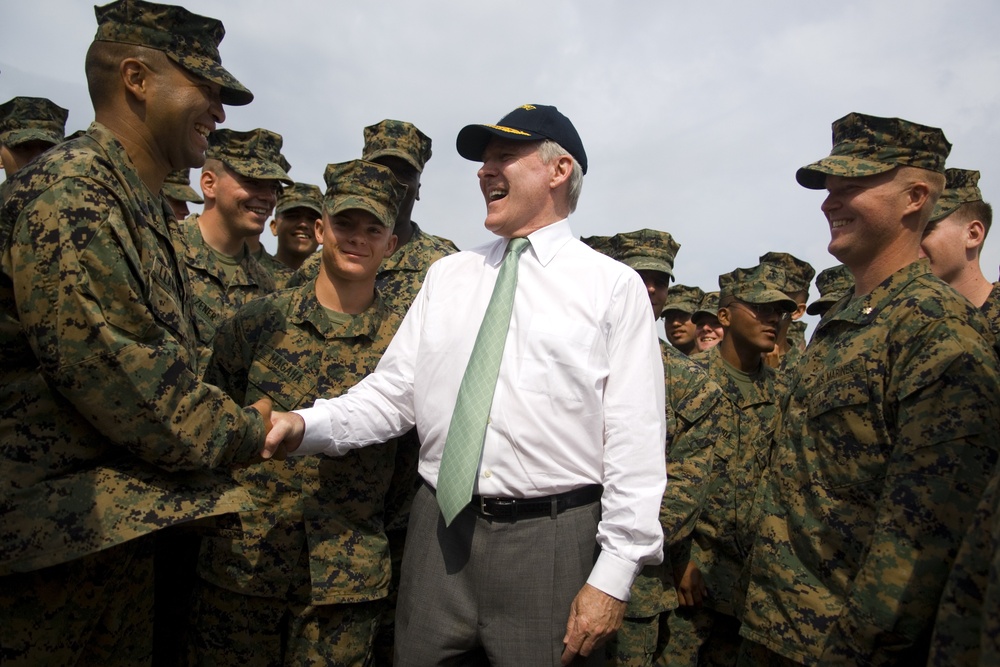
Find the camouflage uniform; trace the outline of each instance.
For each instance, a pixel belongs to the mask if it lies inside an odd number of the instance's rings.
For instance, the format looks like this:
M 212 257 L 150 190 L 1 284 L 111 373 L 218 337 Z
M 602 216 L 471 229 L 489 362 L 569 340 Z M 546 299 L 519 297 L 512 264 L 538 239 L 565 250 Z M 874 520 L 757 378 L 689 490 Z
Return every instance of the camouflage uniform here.
M 284 289 L 288 284 L 295 272 L 272 255 L 261 245 L 258 252 L 252 255 L 257 264 L 267 272 L 270 276 L 274 285 L 274 289 Z
M 99 658 L 108 663 L 150 660 L 151 534 L 170 525 L 251 507 L 248 494 L 231 483 L 210 473 L 207 469 L 257 460 L 265 429 L 257 410 L 241 408 L 216 387 L 199 382 L 194 333 L 186 306 L 187 285 L 170 239 L 177 231 L 163 200 L 146 187 L 122 145 L 104 125 L 94 123 L 84 134 L 49 151 L 13 178 L 16 187 L 0 212 L 0 380 L 2 471 L 0 566 L 4 596 L 0 626 L 11 628 L 30 621 L 34 628 L 26 663 L 62 663 L 57 645 L 95 652 L 108 647 L 89 644 L 114 634 L 126 644 L 123 655 Z M 160 39 L 164 23 L 183 38 L 195 67 L 209 61 L 221 73 L 216 47 L 221 37 L 222 24 L 174 7 L 121 2 L 97 8 L 99 40 L 116 41 L 135 32 L 134 22 L 143 24 L 142 39 Z M 76 590 L 108 609 L 127 609 L 104 637 L 90 634 L 96 617 L 75 603 L 49 605 L 49 596 Z M 104 572 L 128 561 L 127 585 L 103 586 Z M 17 584 L 29 571 L 38 587 L 27 590 Z M 31 598 L 25 606 L 9 598 L 18 591 Z M 10 618 L 30 607 L 35 618 Z M 138 4 L 149 12 L 126 15 Z
M 217 523 L 216 529 L 203 538 L 198 574 L 205 582 L 196 593 L 192 660 L 235 665 L 303 663 L 324 664 L 370 664 L 374 632 L 391 576 L 387 539 L 383 527 L 383 500 L 392 474 L 395 442 L 355 450 L 342 457 L 299 457 L 233 471 L 233 478 L 249 491 L 259 509 Z M 316 398 L 341 395 L 374 369 L 403 318 L 379 298 L 358 316 L 332 313 L 318 303 L 313 283 L 255 299 L 219 329 L 206 378 L 244 404 L 268 397 L 282 412 L 310 406 Z M 403 189 L 384 166 L 359 161 L 328 167 L 330 214 L 364 205 L 387 227 L 392 224 Z M 247 634 L 262 641 L 246 641 Z
M 800 293 L 804 293 L 802 305 L 807 301 L 809 288 L 815 275 L 815 270 L 810 264 L 788 253 L 776 252 L 769 252 L 759 257 L 761 264 L 770 264 L 782 269 L 785 273 L 786 279 L 780 290 L 793 299 L 799 298 Z M 780 374 L 784 374 L 794 369 L 806 346 L 805 336 L 806 324 L 800 321 L 790 321 L 787 327 L 784 341 L 779 340 L 774 352 L 777 356 L 777 368 Z M 764 360 L 773 365 L 773 355 L 767 355 Z M 782 350 L 783 343 L 788 345 L 788 350 Z
M 703 501 L 710 471 L 713 445 L 722 435 L 713 414 L 722 397 L 721 389 L 709 379 L 705 370 L 674 347 L 661 340 L 660 344 L 665 376 L 666 446 L 668 484 L 661 505 L 660 520 L 667 546 L 683 541 L 692 531 Z M 666 637 L 666 613 L 678 605 L 668 551 L 663 563 L 655 566 L 646 566 L 637 577 L 630 591 L 630 597 L 622 627 L 607 645 L 606 653 L 609 664 L 632 667 L 650 666 L 662 650 Z M 658 271 L 672 277 L 674 259 L 680 246 L 668 233 L 648 229 L 608 237 L 596 236 L 580 239 L 587 245 L 638 270 Z
M 1000 282 L 993 283 L 993 288 L 986 300 L 980 309 L 986 318 L 992 332 L 1000 345 Z
M 972 308 L 930 274 L 925 262 L 916 262 L 895 274 L 868 295 L 835 305 L 819 325 L 791 389 L 776 440 L 775 464 L 762 486 L 763 520 L 754 553 L 743 635 L 801 663 L 821 659 L 865 663 L 913 656 L 921 661 L 940 591 L 965 524 L 996 461 L 998 444 L 997 363 L 984 334 L 985 324 Z
M 192 214 L 182 224 L 185 234 L 178 244 L 183 253 L 195 314 L 201 366 L 205 367 L 210 356 L 217 327 L 251 299 L 274 291 L 276 287 L 270 272 L 258 262 L 245 246 L 235 271 L 229 279 L 224 266 L 204 240 L 200 226 L 200 214 Z M 281 154 L 282 137 L 263 128 L 245 132 L 226 130 L 214 130 L 209 137 L 208 158 L 218 160 L 243 177 L 265 180 L 274 180 L 289 185 L 293 182 L 287 176 L 288 163 Z
M 770 463 L 771 438 L 778 415 L 778 394 L 775 387 L 775 371 L 762 362 L 745 387 L 737 383 L 718 345 L 693 358 L 705 364 L 710 379 L 719 385 L 725 398 L 715 410 L 715 418 L 724 434 L 715 444 L 712 473 L 705 492 L 706 498 L 689 545 L 689 560 L 701 573 L 709 595 L 701 607 L 679 609 L 669 619 L 669 638 L 664 656 L 665 665 L 734 665 L 740 641 L 738 617 L 745 585 L 740 576 L 755 536 L 754 509 L 757 485 Z M 784 303 L 789 310 L 795 303 L 780 291 L 786 272 L 765 264 L 748 271 L 740 269 L 720 277 L 720 304 L 733 296 L 751 303 Z M 678 558 L 674 566 L 679 577 L 684 572 L 688 560 Z
M 896 271 L 868 293 L 838 302 L 819 324 L 783 406 L 772 469 L 762 484 L 761 504 L 764 514 L 753 553 L 742 634 L 754 642 L 795 661 L 846 664 L 921 664 L 926 660 L 932 621 L 952 562 L 968 522 L 997 462 L 1000 420 L 998 365 L 984 318 L 966 301 L 930 273 L 928 262 L 916 261 Z M 832 155 L 797 171 L 796 178 L 805 188 L 822 189 L 828 173 L 851 178 L 887 172 L 901 165 L 941 172 L 950 147 L 940 130 L 899 120 L 851 114 L 835 122 Z

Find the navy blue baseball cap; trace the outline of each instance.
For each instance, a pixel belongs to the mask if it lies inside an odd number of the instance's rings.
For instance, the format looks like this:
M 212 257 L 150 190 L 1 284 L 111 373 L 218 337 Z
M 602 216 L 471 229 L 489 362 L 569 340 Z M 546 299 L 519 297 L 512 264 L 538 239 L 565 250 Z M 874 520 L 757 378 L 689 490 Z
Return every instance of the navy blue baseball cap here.
M 462 157 L 474 161 L 480 161 L 487 145 L 493 137 L 516 141 L 534 141 L 551 140 L 559 144 L 579 163 L 583 173 L 587 172 L 587 157 L 580 137 L 570 120 L 554 106 L 526 104 L 515 109 L 506 115 L 495 124 L 476 124 L 466 126 L 459 132 L 456 143 L 458 152 Z

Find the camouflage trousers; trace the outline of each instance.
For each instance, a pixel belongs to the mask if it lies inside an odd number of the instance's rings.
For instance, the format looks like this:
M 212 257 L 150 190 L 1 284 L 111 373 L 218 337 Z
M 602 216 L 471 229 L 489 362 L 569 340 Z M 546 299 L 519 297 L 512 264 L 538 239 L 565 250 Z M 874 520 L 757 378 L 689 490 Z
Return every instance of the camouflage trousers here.
M 736 667 L 742 639 L 739 635 L 740 623 L 736 618 L 705 607 L 682 607 L 670 612 L 667 622 L 666 641 L 663 651 L 656 664 L 671 667 Z
M 277 667 L 285 665 L 312 665 L 328 667 L 366 667 L 373 664 L 373 641 L 384 604 L 382 600 L 344 604 L 319 605 L 303 604 L 279 599 L 242 595 L 199 580 L 195 590 L 189 654 L 189 664 L 225 667 Z
M 153 616 L 153 536 L 146 536 L 69 562 L 32 572 L 0 576 L 0 662 L 4 667 L 50 665 L 84 665 L 119 666 L 148 665 L 152 664 Z
M 618 667 L 652 667 L 657 655 L 663 650 L 662 641 L 661 622 L 665 621 L 667 614 L 659 614 L 654 616 L 641 618 L 625 618 L 621 627 L 615 637 L 610 640 L 606 646 L 606 665 Z
M 762 645 L 745 639 L 741 644 L 737 663 L 737 667 L 799 667 L 799 663 L 783 656 L 773 651 Z

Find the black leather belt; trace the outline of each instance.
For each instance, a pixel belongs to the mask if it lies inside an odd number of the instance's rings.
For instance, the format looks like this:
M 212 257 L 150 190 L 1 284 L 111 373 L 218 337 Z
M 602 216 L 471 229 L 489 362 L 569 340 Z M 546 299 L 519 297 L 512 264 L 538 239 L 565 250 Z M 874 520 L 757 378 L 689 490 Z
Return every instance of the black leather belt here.
M 512 520 L 545 516 L 555 517 L 560 513 L 566 510 L 590 504 L 600 500 L 603 492 L 603 486 L 595 484 L 554 495 L 537 498 L 512 498 L 472 496 L 470 507 L 474 511 L 483 516 L 498 519 Z

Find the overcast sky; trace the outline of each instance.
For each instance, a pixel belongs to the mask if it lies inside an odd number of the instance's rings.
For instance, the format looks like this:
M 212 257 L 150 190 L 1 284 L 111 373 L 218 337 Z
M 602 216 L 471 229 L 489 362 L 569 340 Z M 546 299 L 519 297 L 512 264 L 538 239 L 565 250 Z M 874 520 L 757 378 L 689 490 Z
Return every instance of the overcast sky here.
M 561 0 L 346 2 L 311 0 L 191 0 L 183 5 L 194 12 L 222 19 L 228 32 L 220 48 L 225 66 L 256 94 L 249 107 L 228 107 L 225 127 L 242 130 L 264 127 L 282 134 L 293 179 L 321 185 L 324 165 L 360 157 L 363 127 L 388 117 L 413 122 L 433 139 L 433 156 L 425 170 L 414 219 L 426 230 L 468 248 L 493 238 L 482 226 L 485 208 L 476 180 L 477 164 L 461 159 L 454 149 L 457 132 L 468 123 L 491 123 L 524 103 L 554 104 L 575 123 L 588 153 L 589 170 L 572 227 L 578 237 L 651 228 L 668 231 L 682 244 L 675 268 L 678 281 L 715 290 L 718 274 L 754 264 L 768 250 L 788 251 L 822 269 L 837 263 L 826 251 L 829 230 L 819 208 L 824 195 L 796 185 L 794 170 L 829 153 L 832 121 L 852 111 L 899 117 L 942 128 L 954 146 L 947 166 L 981 170 L 984 198 L 995 203 L 1000 184 L 1000 4 L 993 0 L 898 0 L 869 2 L 710 2 Z M 83 77 L 83 58 L 97 28 L 91 3 L 80 0 L 4 1 L 0 22 L 0 102 L 17 95 L 45 96 L 70 110 L 67 132 L 87 127 L 93 116 Z M 988 238 L 982 264 L 988 280 L 998 279 L 1000 236 Z

